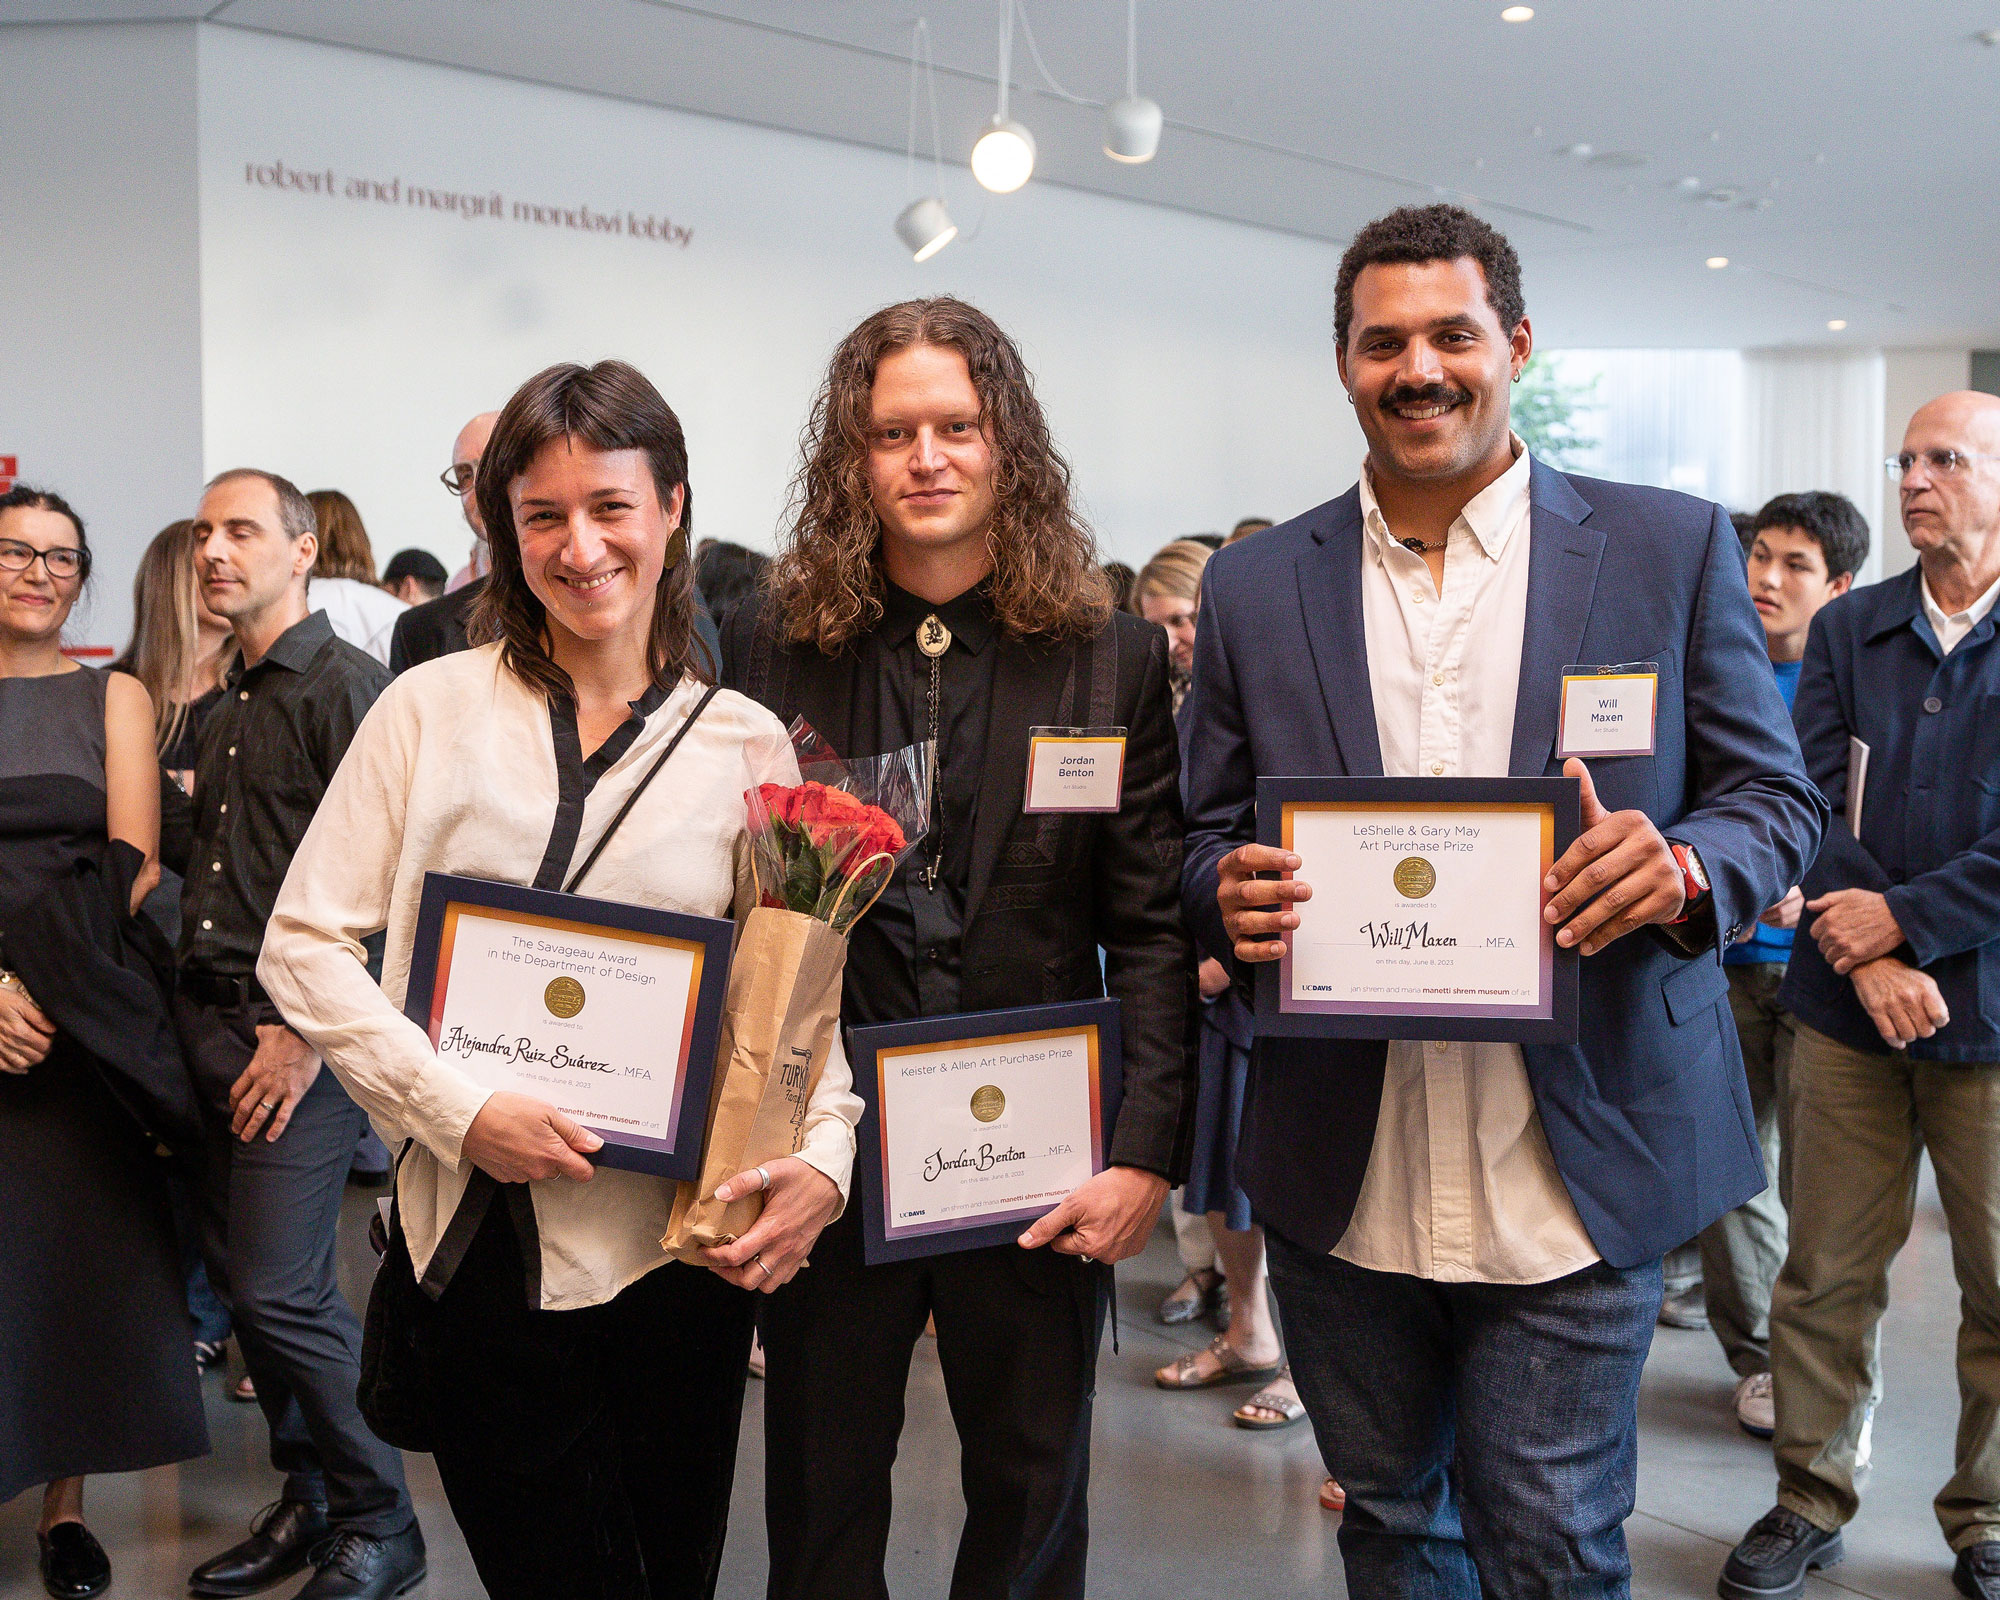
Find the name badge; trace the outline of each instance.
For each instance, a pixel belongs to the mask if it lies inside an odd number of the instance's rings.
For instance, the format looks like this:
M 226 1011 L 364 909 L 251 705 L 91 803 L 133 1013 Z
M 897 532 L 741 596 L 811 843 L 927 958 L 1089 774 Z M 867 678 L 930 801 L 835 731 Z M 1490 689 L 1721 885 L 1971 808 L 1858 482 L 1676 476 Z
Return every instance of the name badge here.
M 1089 728 L 1031 727 L 1024 813 L 1115 813 L 1121 808 L 1126 729 L 1122 727 Z
M 1647 756 L 1654 754 L 1658 677 L 1657 663 L 1643 662 L 1601 666 L 1567 666 L 1563 674 L 1557 757 L 1598 757 Z

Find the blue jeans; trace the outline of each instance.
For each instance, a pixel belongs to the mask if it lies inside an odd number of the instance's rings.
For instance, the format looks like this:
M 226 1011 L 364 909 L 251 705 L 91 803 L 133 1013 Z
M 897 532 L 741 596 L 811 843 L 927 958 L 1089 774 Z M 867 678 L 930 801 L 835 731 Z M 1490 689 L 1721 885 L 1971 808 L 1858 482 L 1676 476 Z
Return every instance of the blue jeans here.
M 1637 1390 L 1663 1291 L 1658 1261 L 1622 1271 L 1600 1264 L 1551 1282 L 1527 1286 L 1436 1282 L 1359 1267 L 1307 1251 L 1267 1228 L 1267 1251 L 1295 1379 L 1328 1469 L 1349 1497 L 1339 1539 L 1352 1600 L 1513 1600 L 1544 1596 L 1620 1600 L 1629 1595 L 1630 1566 L 1623 1529 L 1636 1494 Z

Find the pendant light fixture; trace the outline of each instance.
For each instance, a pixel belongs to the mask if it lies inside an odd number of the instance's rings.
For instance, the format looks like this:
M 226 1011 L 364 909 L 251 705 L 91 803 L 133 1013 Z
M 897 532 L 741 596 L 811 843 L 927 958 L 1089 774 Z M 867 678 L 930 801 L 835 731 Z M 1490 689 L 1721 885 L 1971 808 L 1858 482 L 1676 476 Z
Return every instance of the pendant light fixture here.
M 1140 164 L 1150 161 L 1156 155 L 1163 125 L 1163 112 L 1157 102 L 1138 94 L 1136 66 L 1137 0 L 1128 0 L 1126 96 L 1107 107 L 1104 152 L 1113 160 L 1128 164 Z
M 1035 160 L 1035 141 L 1027 128 L 1009 117 L 1009 107 L 1014 14 L 1014 0 L 1002 0 L 998 63 L 998 104 L 996 114 L 973 148 L 970 165 L 975 179 L 989 191 L 1002 194 L 1011 193 L 1023 186 L 1032 174 Z
M 935 194 L 913 199 L 895 220 L 895 232 L 918 264 L 928 260 L 956 238 L 958 231 L 943 202 L 939 126 L 934 71 L 927 21 L 921 17 L 914 24 L 911 53 L 911 74 L 907 148 L 908 191 L 915 192 L 915 158 L 919 67 L 928 89 L 932 136 Z

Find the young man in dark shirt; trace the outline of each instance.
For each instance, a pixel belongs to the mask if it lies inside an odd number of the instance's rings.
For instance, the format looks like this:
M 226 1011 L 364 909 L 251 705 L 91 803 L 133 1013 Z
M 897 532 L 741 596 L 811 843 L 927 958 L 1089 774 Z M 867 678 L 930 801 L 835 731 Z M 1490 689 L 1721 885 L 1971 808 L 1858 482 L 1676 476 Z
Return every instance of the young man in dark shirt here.
M 231 622 L 242 656 L 204 730 L 196 768 L 194 845 L 183 893 L 176 1021 L 210 1119 L 203 1247 L 211 1280 L 231 1309 L 244 1357 L 271 1431 L 273 1465 L 287 1477 L 279 1505 L 240 1543 L 197 1568 L 189 1583 L 195 1596 L 242 1597 L 274 1586 L 312 1562 L 305 1600 L 387 1600 L 423 1577 L 425 1552 L 397 1452 L 370 1433 L 356 1407 L 360 1326 L 335 1284 L 335 1247 L 341 1192 L 365 1118 L 333 1077 L 275 1010 L 254 977 L 266 922 L 294 853 L 356 728 L 390 677 L 371 657 L 334 637 L 324 613 L 307 613 L 307 580 L 317 551 L 312 510 L 293 484 L 270 473 L 238 469 L 209 484 L 194 522 L 198 571 L 208 606 Z
M 775 1293 L 767 1313 L 767 1507 L 773 1600 L 886 1595 L 883 1565 L 908 1363 L 929 1316 L 960 1441 L 967 1514 L 950 1595 L 1042 1600 L 1084 1593 L 1090 1397 L 1112 1263 L 1142 1249 L 1169 1184 L 1183 1177 L 1195 1095 L 1190 1047 L 1194 960 L 1176 905 L 1181 829 L 1165 635 L 1113 608 L 1019 352 L 989 318 L 959 300 L 894 305 L 863 322 L 836 351 L 807 441 L 802 502 L 767 599 L 740 607 L 724 641 L 725 680 L 789 719 L 800 714 L 845 757 L 936 741 L 932 826 L 850 939 L 842 1014 L 849 1026 L 1083 999 L 1109 991 L 1123 1002 L 1124 1096 L 1107 1167 L 1011 1244 L 866 1267 L 858 1206 L 827 1228 L 804 1271 Z M 1121 804 L 1115 813 L 1023 813 L 1031 727 L 1071 724 L 1128 729 Z

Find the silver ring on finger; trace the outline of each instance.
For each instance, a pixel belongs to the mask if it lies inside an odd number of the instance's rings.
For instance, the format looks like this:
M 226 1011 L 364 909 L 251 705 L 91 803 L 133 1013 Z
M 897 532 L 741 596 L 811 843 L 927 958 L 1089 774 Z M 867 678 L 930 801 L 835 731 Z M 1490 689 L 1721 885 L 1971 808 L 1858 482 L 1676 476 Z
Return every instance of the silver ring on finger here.
M 274 1108 L 278 1102 L 271 1100 L 259 1101 L 258 1109 L 268 1111 Z
M 768 1190 L 771 1186 L 771 1177 L 766 1167 L 760 1166 L 755 1169 L 760 1181 L 760 1190 Z
M 762 1269 L 767 1279 L 775 1276 L 772 1270 L 762 1259 L 760 1252 L 753 1257 L 753 1262 Z

